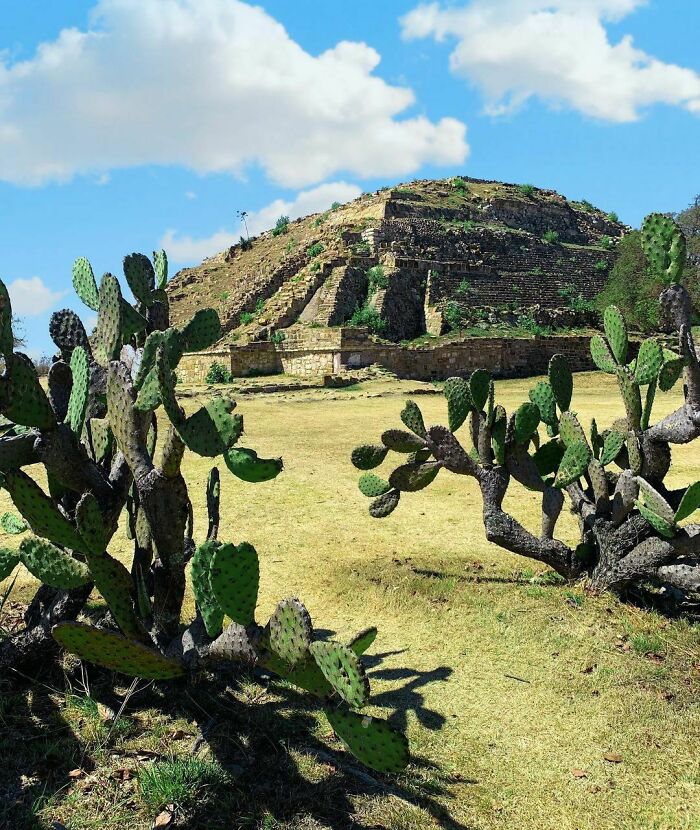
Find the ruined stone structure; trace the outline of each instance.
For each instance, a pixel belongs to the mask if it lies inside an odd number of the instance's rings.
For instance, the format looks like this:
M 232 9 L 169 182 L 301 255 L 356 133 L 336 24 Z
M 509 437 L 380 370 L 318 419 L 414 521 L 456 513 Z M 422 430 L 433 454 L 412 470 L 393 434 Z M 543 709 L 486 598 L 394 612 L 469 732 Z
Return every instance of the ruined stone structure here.
M 365 195 L 346 205 L 289 223 L 287 232 L 275 236 L 268 232 L 254 239 L 248 250 L 235 246 L 195 268 L 180 272 L 168 287 L 174 320 L 183 319 L 203 304 L 217 306 L 226 333 L 217 350 L 242 352 L 231 360 L 235 372 L 294 371 L 306 375 L 317 359 L 301 360 L 283 356 L 303 351 L 319 355 L 329 348 L 331 354 L 345 354 L 343 345 L 328 347 L 327 338 L 355 337 L 334 330 L 347 325 L 357 308 L 368 307 L 382 320 L 381 341 L 359 350 L 389 364 L 406 351 L 416 363 L 419 350 L 393 349 L 386 342 L 410 341 L 427 334 L 439 337 L 456 327 L 498 322 L 512 324 L 526 316 L 543 327 L 585 326 L 594 321 L 585 304 L 602 289 L 615 257 L 615 248 L 625 229 L 612 217 L 586 203 L 570 202 L 555 192 L 465 178 L 448 181 L 422 181 Z M 472 347 L 449 344 L 465 358 Z M 418 374 L 434 376 L 427 368 Z M 414 376 L 409 367 L 400 373 Z M 478 351 L 486 347 L 480 337 Z

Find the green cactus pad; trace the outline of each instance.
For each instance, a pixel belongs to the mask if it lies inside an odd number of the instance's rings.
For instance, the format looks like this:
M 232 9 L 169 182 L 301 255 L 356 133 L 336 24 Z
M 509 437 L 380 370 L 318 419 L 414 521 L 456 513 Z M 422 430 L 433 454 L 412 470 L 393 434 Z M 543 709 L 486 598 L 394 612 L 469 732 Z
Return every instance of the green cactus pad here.
M 278 672 L 286 681 L 309 692 L 317 697 L 325 699 L 331 695 L 333 690 L 313 658 L 309 654 L 306 658 L 290 669 L 280 661 L 280 667 L 281 671 Z
M 149 620 L 152 616 L 153 610 L 151 600 L 145 582 L 142 569 L 138 564 L 135 570 L 135 580 L 137 596 L 137 605 L 139 617 L 145 621 Z
M 663 364 L 663 351 L 661 346 L 657 340 L 651 338 L 644 341 L 641 346 L 637 357 L 634 375 L 634 379 L 637 384 L 641 386 L 648 385 L 655 381 Z
M 167 283 L 168 277 L 168 261 L 166 251 L 161 249 L 161 250 L 153 252 L 153 262 L 156 280 L 156 287 L 159 289 L 164 289 Z
M 218 314 L 213 308 L 199 309 L 190 321 L 181 331 L 182 342 L 184 351 L 195 352 L 208 348 L 217 342 L 221 336 L 221 326 Z
M 540 475 L 543 479 L 547 476 L 556 472 L 560 465 L 566 449 L 560 440 L 555 438 L 539 447 L 532 457 Z
M 661 391 L 666 392 L 672 388 L 682 375 L 685 362 L 683 358 L 672 351 L 668 349 L 663 349 L 663 355 L 664 361 L 659 374 L 658 384 Z
M 538 406 L 530 402 L 526 402 L 521 405 L 515 414 L 514 435 L 517 443 L 523 445 L 527 444 L 539 425 L 540 421 L 540 412 Z
M 290 666 L 294 666 L 308 656 L 310 647 L 313 637 L 313 630 L 310 616 L 306 608 L 297 598 L 292 597 L 281 601 L 277 606 L 269 622 L 269 640 L 272 651 Z
M 682 230 L 672 218 L 659 213 L 653 213 L 646 217 L 642 226 L 641 237 L 641 243 L 649 268 L 666 283 L 675 283 L 681 280 L 686 259 L 686 241 Z
M 14 337 L 12 327 L 12 314 L 11 301 L 5 284 L 0 279 L 0 353 L 6 358 L 6 362 L 13 352 L 14 344 Z
M 197 547 L 191 563 L 191 574 L 192 586 L 197 606 L 204 622 L 207 633 L 212 639 L 218 637 L 222 630 L 224 617 L 224 612 L 214 594 L 210 580 L 213 557 L 220 544 L 214 541 L 209 541 Z
M 625 435 L 615 430 L 610 430 L 605 436 L 603 446 L 599 460 L 603 466 L 606 466 L 616 459 L 625 443 Z
M 616 370 L 616 377 L 627 415 L 629 429 L 638 430 L 640 427 L 642 415 L 642 405 L 639 387 L 629 371 L 626 367 L 621 367 Z
M 381 441 L 387 448 L 400 453 L 413 453 L 425 447 L 425 440 L 411 433 L 395 429 L 391 429 L 384 432 L 381 437 Z
M 351 753 L 367 767 L 382 773 L 399 773 L 407 766 L 409 759 L 408 741 L 404 735 L 391 727 L 386 721 L 339 708 L 326 708 L 326 715 L 337 736 Z
M 387 517 L 395 510 L 400 500 L 400 491 L 391 490 L 391 491 L 375 499 L 369 506 L 369 513 L 374 518 L 383 518 Z
M 75 260 L 72 270 L 72 280 L 75 291 L 85 305 L 94 311 L 98 311 L 99 307 L 99 298 L 97 286 L 93 270 L 89 260 L 83 256 Z
M 235 622 L 243 626 L 253 623 L 259 588 L 259 562 L 257 553 L 254 547 L 246 542 L 237 546 L 230 544 L 222 544 L 214 552 L 210 568 L 210 584 L 215 597 L 223 611 Z
M 639 493 L 644 505 L 668 524 L 672 526 L 675 521 L 675 512 L 662 495 L 643 478 L 638 476 L 636 482 L 639 488 Z
M 606 373 L 614 373 L 616 366 L 615 358 L 608 344 L 601 335 L 597 334 L 591 338 L 590 345 L 591 356 L 597 368 Z
M 10 512 L 4 512 L 0 518 L 0 526 L 5 533 L 13 535 L 17 535 L 26 532 L 29 528 L 28 524 L 21 518 Z
M 130 676 L 156 680 L 172 679 L 184 675 L 185 669 L 180 661 L 168 658 L 151 648 L 113 632 L 95 628 L 78 622 L 68 622 L 55 625 L 51 634 L 61 647 L 87 662 L 91 662 L 113 671 L 117 671 Z
M 144 636 L 140 625 L 135 613 L 132 595 L 134 585 L 130 573 L 122 563 L 106 553 L 95 555 L 88 555 L 88 566 L 95 585 L 110 609 L 114 618 L 122 631 L 128 637 L 139 640 Z
M 627 446 L 628 458 L 631 471 L 636 475 L 640 475 L 642 468 L 642 458 L 639 441 L 634 431 L 630 430 L 627 435 Z
M 81 498 L 76 507 L 75 515 L 77 527 L 89 553 L 100 554 L 105 551 L 108 541 L 108 531 L 96 498 L 92 493 L 86 492 Z
M 473 407 L 472 399 L 469 382 L 460 377 L 453 377 L 446 380 L 444 387 L 444 392 L 448 405 L 448 423 L 449 429 L 453 432 L 457 431 L 462 425 Z
M 360 657 L 363 654 L 369 649 L 376 639 L 378 632 L 377 627 L 369 627 L 359 632 L 348 642 L 347 647 Z
M 145 306 L 149 306 L 153 303 L 152 293 L 155 288 L 155 274 L 153 266 L 148 257 L 140 253 L 133 253 L 124 257 L 123 268 L 126 280 L 135 298 Z
M 562 412 L 569 409 L 573 392 L 573 376 L 568 362 L 565 356 L 560 354 L 555 354 L 549 362 L 548 373 L 549 382 L 555 397 L 557 404 Z
M 407 464 L 400 466 L 393 471 L 389 478 L 389 487 L 402 492 L 417 492 L 427 487 L 433 482 L 441 467 L 441 464 L 435 461 L 416 464 Z M 385 493 L 376 493 L 375 495 L 382 495 Z
M 113 435 L 107 418 L 101 419 L 93 418 L 88 421 L 88 429 L 95 460 L 98 462 L 102 461 L 109 453 L 112 446 Z
M 122 299 L 122 339 L 124 343 L 128 343 L 136 335 L 146 331 L 148 324 L 147 319 L 141 314 L 130 304 L 126 301 Z
M 556 477 L 553 485 L 558 488 L 564 488 L 574 483 L 583 475 L 587 468 L 592 456 L 587 444 L 578 441 L 571 444 L 567 447 L 560 463 Z
M 636 505 L 640 513 L 658 533 L 661 536 L 665 538 L 672 538 L 675 534 L 675 529 L 673 525 L 658 515 L 651 509 L 637 500 Z
M 310 644 L 309 649 L 324 676 L 341 698 L 352 707 L 358 709 L 363 707 L 369 701 L 370 687 L 368 679 L 359 657 L 355 652 L 342 644 L 328 641 L 317 641 Z
M 97 323 L 93 334 L 94 356 L 98 363 L 105 366 L 111 361 L 117 359 L 122 345 L 122 299 L 120 287 L 117 278 L 110 274 L 105 274 L 102 279 L 99 294 L 99 309 Z
M 183 441 L 190 450 L 204 457 L 215 457 L 222 454 L 237 442 L 243 430 L 243 418 L 239 415 L 230 415 L 236 405 L 234 401 L 220 396 L 206 402 L 206 404 L 182 423 L 174 423 Z
M 366 472 L 360 478 L 358 482 L 358 486 L 362 494 L 369 498 L 375 498 L 383 495 L 387 493 L 392 489 L 389 483 L 380 477 L 370 472 Z
M 55 416 L 50 403 L 42 387 L 33 363 L 29 357 L 16 351 L 9 364 L 6 371 L 7 383 L 6 393 L 8 403 L 1 408 L 5 417 L 17 424 L 42 429 L 49 429 L 56 424 Z
M 681 521 L 687 518 L 700 507 L 700 480 L 692 485 L 685 491 L 674 517 L 675 522 Z
M 497 405 L 495 413 L 494 422 L 491 431 L 492 447 L 494 454 L 496 464 L 505 464 L 506 437 L 508 424 L 506 411 L 501 405 Z
M 628 335 L 626 325 L 623 317 L 619 309 L 615 306 L 608 306 L 605 310 L 603 318 L 605 333 L 612 352 L 618 364 L 624 364 L 627 358 L 628 344 Z
M 107 406 L 110 425 L 115 439 L 119 448 L 123 453 L 128 464 L 132 471 L 138 469 L 143 462 L 146 453 L 143 417 L 134 407 L 133 395 L 129 379 L 129 371 L 122 362 L 111 364 L 108 370 L 107 379 Z
M 559 427 L 561 439 L 565 446 L 567 447 L 574 443 L 579 442 L 587 446 L 587 439 L 584 431 L 575 413 L 568 411 L 561 414 Z
M 9 492 L 15 505 L 36 535 L 46 538 L 59 545 L 81 551 L 84 544 L 78 532 L 57 508 L 52 501 L 30 477 L 20 470 L 13 470 L 6 473 L 4 485 Z
M 353 449 L 351 456 L 352 463 L 357 469 L 364 470 L 370 470 L 379 466 L 384 460 L 388 452 L 388 448 L 382 445 L 362 445 Z
M 547 381 L 540 381 L 529 393 L 530 401 L 537 406 L 542 422 L 552 427 L 557 426 L 556 400 L 552 389 L 550 385 Z
M 607 504 L 609 495 L 609 490 L 607 478 L 602 464 L 593 457 L 588 466 L 588 473 L 597 505 Z
M 479 412 L 483 410 L 489 398 L 491 383 L 491 375 L 486 369 L 477 369 L 471 375 L 469 379 L 469 385 L 471 397 L 474 409 Z
M 6 579 L 12 572 L 19 563 L 20 559 L 15 551 L 0 546 L 0 582 Z
M 22 562 L 31 573 L 44 584 L 57 589 L 66 590 L 77 588 L 86 584 L 90 581 L 90 574 L 86 565 L 80 562 L 45 540 L 31 536 L 20 542 L 19 555 Z
M 415 434 L 422 438 L 426 437 L 427 433 L 421 411 L 417 404 L 413 400 L 408 400 L 405 405 L 401 413 L 401 419 L 405 426 Z
M 49 331 L 51 338 L 59 349 L 63 360 L 69 363 L 74 350 L 78 345 L 91 355 L 91 350 L 88 337 L 82 322 L 76 313 L 70 310 L 64 309 L 52 313 L 49 324 Z
M 81 436 L 88 405 L 89 385 L 89 365 L 87 353 L 81 346 L 77 346 L 73 351 L 70 363 L 72 382 L 71 393 L 69 398 L 67 420 L 73 432 L 79 437 Z
M 224 453 L 223 457 L 227 467 L 233 474 L 242 480 L 253 483 L 265 482 L 274 479 L 283 469 L 283 463 L 281 458 L 267 459 L 258 458 L 257 453 L 251 449 L 243 448 L 231 448 Z

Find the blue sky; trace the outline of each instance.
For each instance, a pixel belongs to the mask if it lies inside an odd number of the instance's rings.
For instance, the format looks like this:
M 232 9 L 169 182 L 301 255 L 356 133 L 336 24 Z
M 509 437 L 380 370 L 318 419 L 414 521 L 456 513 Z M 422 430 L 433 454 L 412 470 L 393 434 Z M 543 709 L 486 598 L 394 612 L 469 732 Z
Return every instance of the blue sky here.
M 700 4 L 684 0 L 460 0 L 447 3 L 376 0 L 272 0 L 253 6 L 237 0 L 21 0 L 0 0 L 0 277 L 9 285 L 32 355 L 53 351 L 46 329 L 51 310 L 68 305 L 82 312 L 69 284 L 72 259 L 88 255 L 97 272 L 120 270 L 121 256 L 135 249 L 149 252 L 165 243 L 176 270 L 226 246 L 239 232 L 236 210 L 248 210 L 255 231 L 270 226 L 279 214 L 301 215 L 396 181 L 460 174 L 532 183 L 594 202 L 635 226 L 648 211 L 682 209 L 700 190 L 696 150 L 700 144 L 700 58 L 697 50 Z

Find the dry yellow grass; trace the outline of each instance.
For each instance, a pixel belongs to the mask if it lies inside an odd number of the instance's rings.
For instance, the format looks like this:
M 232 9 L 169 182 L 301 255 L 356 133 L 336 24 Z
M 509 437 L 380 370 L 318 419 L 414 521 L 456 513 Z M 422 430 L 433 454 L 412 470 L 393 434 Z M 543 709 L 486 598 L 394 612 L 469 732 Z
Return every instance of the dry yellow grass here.
M 252 397 L 238 402 L 246 424 L 245 443 L 265 454 L 284 454 L 285 471 L 275 482 L 254 486 L 223 476 L 221 538 L 254 543 L 260 554 L 262 570 L 259 616 L 265 619 L 280 597 L 295 593 L 304 599 L 317 625 L 345 637 L 367 624 L 377 624 L 381 633 L 371 653 L 377 703 L 400 724 L 405 721 L 418 764 L 403 782 L 423 794 L 433 793 L 458 826 L 475 830 L 534 828 L 538 830 L 698 830 L 700 826 L 700 765 L 697 748 L 700 737 L 699 627 L 619 604 L 612 596 L 590 597 L 578 586 L 554 585 L 541 568 L 485 542 L 480 516 L 481 506 L 473 482 L 443 473 L 428 490 L 405 499 L 393 516 L 379 522 L 369 517 L 348 457 L 353 446 L 376 439 L 383 429 L 398 425 L 405 392 L 419 384 L 399 382 L 364 386 L 356 390 Z M 358 827 L 427 828 L 441 823 L 428 812 L 387 797 L 363 795 L 354 799 Z M 573 406 L 586 424 L 594 414 L 602 428 L 622 413 L 612 379 L 596 374 L 577 375 Z M 186 471 L 201 537 L 205 529 L 204 488 L 209 462 L 188 455 Z M 678 484 L 700 478 L 697 447 L 674 450 L 675 474 Z M 540 522 L 537 498 L 515 487 L 507 503 L 533 528 Z M 510 412 L 524 399 L 535 380 L 498 382 L 497 396 Z M 416 397 L 429 422 L 445 422 L 445 406 L 441 395 Z M 678 394 L 658 397 L 656 417 L 677 406 Z M 322 827 L 313 820 L 297 817 L 268 827 Z M 568 515 L 561 526 L 572 539 L 576 528 Z M 621 755 L 621 764 L 604 760 L 609 752 Z

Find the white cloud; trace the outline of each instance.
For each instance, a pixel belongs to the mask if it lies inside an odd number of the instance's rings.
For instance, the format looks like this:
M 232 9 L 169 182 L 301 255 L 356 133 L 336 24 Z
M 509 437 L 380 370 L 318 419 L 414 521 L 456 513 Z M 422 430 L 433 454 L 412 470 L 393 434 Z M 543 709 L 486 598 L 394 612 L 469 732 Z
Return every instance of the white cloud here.
M 68 291 L 52 291 L 40 278 L 36 276 L 28 279 L 16 279 L 7 285 L 12 307 L 13 313 L 20 317 L 32 317 L 41 315 L 50 310 L 66 295 Z
M 618 21 L 645 4 L 647 0 L 474 0 L 465 6 L 445 8 L 437 3 L 418 6 L 401 19 L 403 37 L 408 40 L 431 37 L 440 42 L 452 37 L 458 41 L 450 56 L 451 71 L 477 86 L 485 96 L 487 113 L 498 115 L 514 111 L 534 95 L 557 107 L 570 107 L 586 115 L 613 122 L 629 122 L 638 119 L 645 108 L 658 104 L 682 107 L 694 113 L 700 113 L 700 74 L 690 69 L 663 62 L 635 47 L 632 37 L 626 34 L 618 43 L 612 43 L 604 24 L 608 21 Z
M 364 177 L 402 175 L 427 163 L 456 165 L 468 155 L 464 124 L 450 117 L 434 122 L 423 116 L 399 117 L 415 102 L 411 89 L 391 85 L 373 74 L 381 56 L 365 43 L 341 42 L 316 57 L 302 49 L 276 20 L 259 7 L 237 0 L 99 0 L 92 14 L 89 30 L 65 29 L 54 41 L 42 44 L 30 60 L 13 63 L 0 54 L 0 179 L 24 185 L 67 180 L 76 175 L 146 164 L 181 165 L 199 172 L 226 172 L 240 175 L 247 165 L 259 164 L 272 179 L 289 187 L 306 187 L 342 170 Z
M 197 196 L 196 192 L 192 191 L 187 191 L 185 194 L 185 198 L 189 200 L 194 200 L 198 197 Z
M 346 202 L 358 197 L 362 190 L 356 185 L 344 182 L 330 182 L 300 193 L 292 201 L 277 199 L 258 211 L 248 213 L 246 220 L 249 234 L 253 236 L 272 227 L 280 216 L 287 215 L 291 220 L 328 209 L 335 202 Z M 240 239 L 246 228 L 241 224 L 235 231 L 219 230 L 207 238 L 196 238 L 186 235 L 182 236 L 172 229 L 167 230 L 160 241 L 159 247 L 165 249 L 171 262 L 182 263 L 196 263 L 229 247 Z

